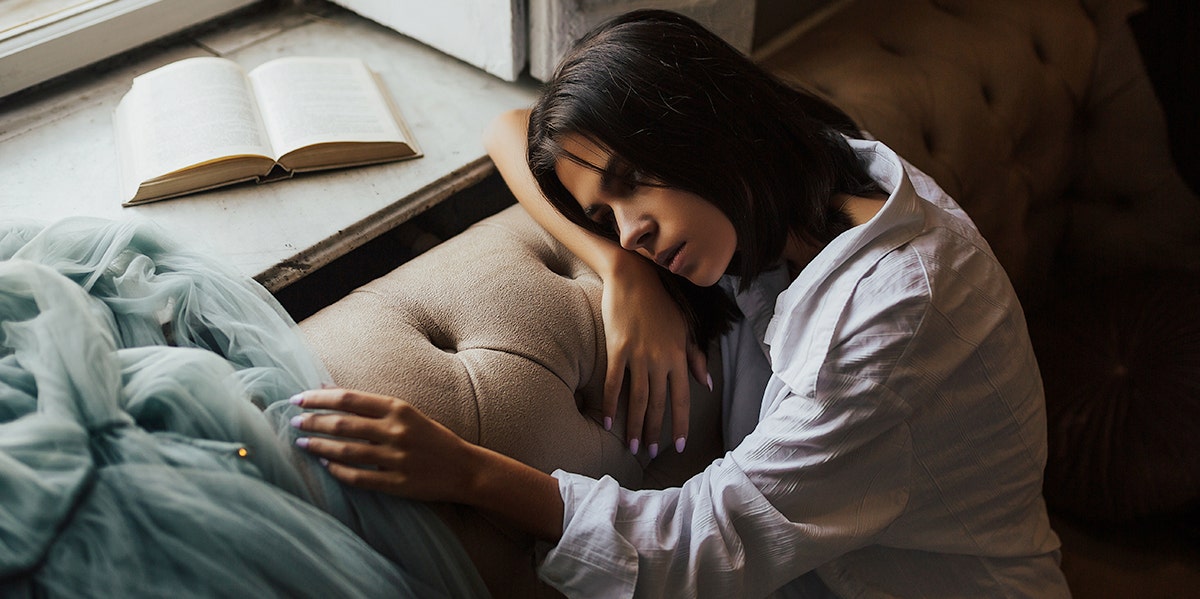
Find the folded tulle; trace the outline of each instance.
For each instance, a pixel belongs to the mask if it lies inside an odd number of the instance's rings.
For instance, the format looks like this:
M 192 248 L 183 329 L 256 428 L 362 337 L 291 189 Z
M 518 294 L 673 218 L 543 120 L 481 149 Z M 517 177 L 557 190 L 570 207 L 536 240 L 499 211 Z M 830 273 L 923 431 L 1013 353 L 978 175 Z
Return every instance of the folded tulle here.
M 477 596 L 486 592 L 460 545 L 424 505 L 342 487 L 306 454 L 295 449 L 286 419 L 296 408 L 280 400 L 331 381 L 286 313 L 262 287 L 208 256 L 188 250 L 145 222 L 68 219 L 43 229 L 27 224 L 0 226 L 0 590 L 7 596 L 352 596 Z

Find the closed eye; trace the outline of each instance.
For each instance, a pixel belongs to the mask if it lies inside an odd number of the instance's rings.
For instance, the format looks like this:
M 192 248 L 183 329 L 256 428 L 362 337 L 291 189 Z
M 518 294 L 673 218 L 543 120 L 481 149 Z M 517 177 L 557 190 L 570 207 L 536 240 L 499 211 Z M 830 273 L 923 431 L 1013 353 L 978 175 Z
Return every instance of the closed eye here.
M 639 187 L 647 183 L 648 179 L 644 176 L 640 170 L 634 167 L 629 162 L 613 156 L 601 172 L 600 184 L 603 191 L 619 197 L 627 197 Z
M 615 217 L 611 209 L 606 206 L 600 205 L 588 206 L 584 211 L 585 216 L 606 231 L 616 233 L 617 229 Z

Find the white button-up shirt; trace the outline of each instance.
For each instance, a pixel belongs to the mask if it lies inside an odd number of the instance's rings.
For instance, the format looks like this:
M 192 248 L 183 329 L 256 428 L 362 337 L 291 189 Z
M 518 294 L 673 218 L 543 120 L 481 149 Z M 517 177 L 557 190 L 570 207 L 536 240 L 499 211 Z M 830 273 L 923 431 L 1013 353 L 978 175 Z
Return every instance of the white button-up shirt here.
M 539 567 L 542 578 L 571 597 L 748 597 L 831 593 L 844 597 L 1061 597 L 1069 594 L 1058 564 L 1058 539 L 1050 527 L 1040 489 L 1047 444 L 1042 385 L 1020 306 L 1004 271 L 966 214 L 932 181 L 879 142 L 851 140 L 873 176 L 891 194 L 875 217 L 835 238 L 789 285 L 779 270 L 765 275 L 736 297 L 746 316 L 721 343 L 726 363 L 725 432 L 731 451 L 677 489 L 625 491 L 610 476 L 597 480 L 556 470 L 565 507 L 562 538 Z

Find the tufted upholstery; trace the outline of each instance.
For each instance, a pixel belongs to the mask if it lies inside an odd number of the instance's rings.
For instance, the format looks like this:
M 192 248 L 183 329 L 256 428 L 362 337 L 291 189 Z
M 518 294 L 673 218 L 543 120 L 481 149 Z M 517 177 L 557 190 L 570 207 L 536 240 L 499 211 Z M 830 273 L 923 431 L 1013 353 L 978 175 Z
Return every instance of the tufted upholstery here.
M 857 2 L 764 63 L 770 68 L 819 92 L 846 111 L 864 128 L 934 177 L 972 216 L 1019 288 L 1028 288 L 1030 280 L 1046 271 L 1065 218 L 1065 208 L 1058 200 L 1068 183 L 1076 131 L 1073 117 L 1087 90 L 1097 38 L 1085 12 L 1077 3 L 1025 0 L 1020 2 L 882 1 Z
M 1136 4 L 1123 0 L 855 0 L 809 28 L 761 62 L 769 68 L 810 87 L 847 111 L 860 125 L 938 180 L 975 220 L 1015 282 L 1029 310 L 1056 299 L 1064 285 L 1100 274 L 1148 267 L 1200 270 L 1200 202 L 1187 190 L 1169 162 L 1163 120 L 1124 22 Z M 692 433 L 683 456 L 669 451 L 652 462 L 629 455 L 618 434 L 603 431 L 597 422 L 604 361 L 598 278 L 536 226 L 518 206 L 485 220 L 300 323 L 339 384 L 404 397 L 466 438 L 546 470 L 562 468 L 592 475 L 611 474 L 628 487 L 676 484 L 720 454 L 719 397 L 694 384 Z M 531 541 L 470 510 L 442 505 L 442 514 L 462 537 L 496 596 L 535 596 L 552 594 L 534 578 Z
M 761 62 L 769 68 L 817 92 L 845 110 L 860 125 L 935 178 L 972 216 L 1027 302 L 1039 300 L 1051 286 L 1056 263 L 1071 259 L 1073 271 L 1108 272 L 1115 266 L 1131 270 L 1148 266 L 1200 269 L 1200 202 L 1186 187 L 1169 159 L 1164 121 L 1124 20 L 1137 3 L 1118 0 L 1007 0 L 1003 2 L 960 0 L 859 0 Z
M 1110 279 L 1093 288 L 1075 290 L 1068 299 L 1030 320 L 1030 331 L 1043 368 L 1050 427 L 1050 443 L 1044 495 L 1051 508 L 1091 521 L 1125 522 L 1170 516 L 1178 526 L 1188 526 L 1183 520 L 1200 499 L 1200 434 L 1200 336 L 1200 279 L 1168 279 L 1144 276 Z

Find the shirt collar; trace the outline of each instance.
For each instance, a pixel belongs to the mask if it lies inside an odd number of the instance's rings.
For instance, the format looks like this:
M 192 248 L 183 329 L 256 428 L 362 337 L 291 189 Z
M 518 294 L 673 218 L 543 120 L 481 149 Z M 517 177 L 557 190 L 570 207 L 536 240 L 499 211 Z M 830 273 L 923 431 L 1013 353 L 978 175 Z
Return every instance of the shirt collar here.
M 793 313 L 804 301 L 812 301 L 822 283 L 841 271 L 856 264 L 870 266 L 881 256 L 918 235 L 924 227 L 924 213 L 918 196 L 899 156 L 879 141 L 850 139 L 848 144 L 865 161 L 869 175 L 890 195 L 878 213 L 865 223 L 851 228 L 830 242 L 799 274 L 789 287 L 779 295 L 773 312 L 777 315 Z M 774 347 L 784 333 L 774 319 L 768 327 L 764 341 Z M 848 300 L 848 290 L 842 290 L 846 297 L 825 298 L 841 305 Z

